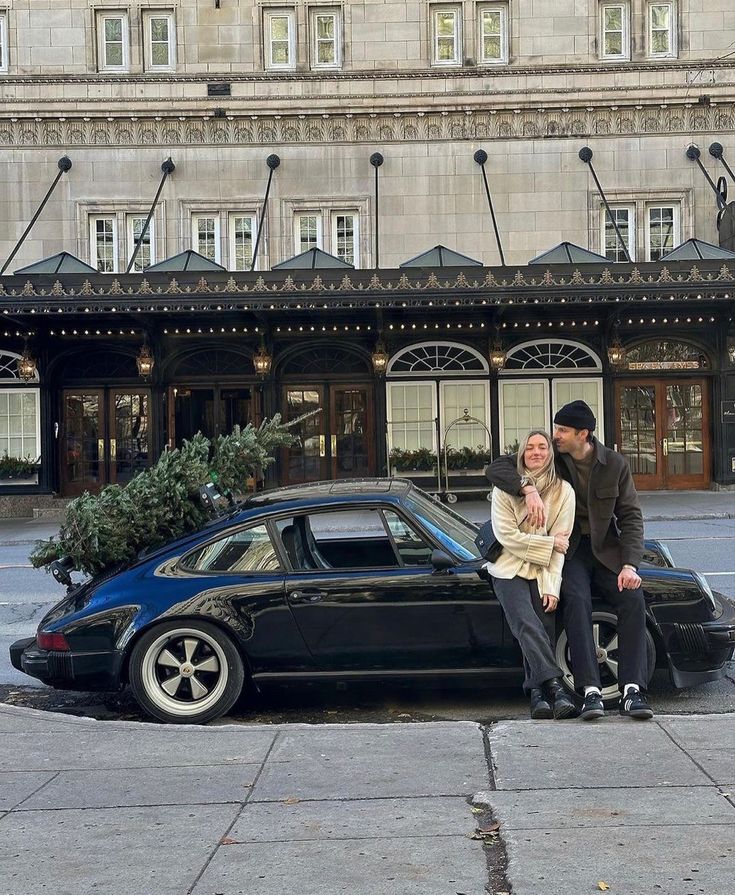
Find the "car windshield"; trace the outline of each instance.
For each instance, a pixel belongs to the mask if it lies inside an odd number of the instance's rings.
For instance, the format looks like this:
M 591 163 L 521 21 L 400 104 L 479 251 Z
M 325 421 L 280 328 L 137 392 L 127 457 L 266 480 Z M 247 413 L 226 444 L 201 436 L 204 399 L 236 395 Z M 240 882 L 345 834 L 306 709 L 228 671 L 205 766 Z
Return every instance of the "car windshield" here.
M 475 543 L 477 529 L 468 521 L 448 510 L 431 498 L 416 489 L 412 489 L 404 499 L 404 504 L 427 529 L 454 555 L 465 560 L 481 559 L 481 555 Z

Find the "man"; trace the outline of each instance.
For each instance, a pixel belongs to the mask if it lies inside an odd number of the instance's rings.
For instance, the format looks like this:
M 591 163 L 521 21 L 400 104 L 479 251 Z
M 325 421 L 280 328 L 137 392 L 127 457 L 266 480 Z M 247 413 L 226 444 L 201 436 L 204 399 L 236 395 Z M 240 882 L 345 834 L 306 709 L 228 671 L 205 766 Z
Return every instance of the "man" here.
M 576 498 L 576 516 L 562 575 L 561 593 L 565 628 L 567 633 L 576 688 L 585 697 L 580 715 L 583 720 L 593 720 L 604 716 L 598 662 L 592 627 L 592 589 L 614 608 L 618 617 L 618 679 L 622 694 L 619 714 L 643 721 L 654 716 L 644 694 L 649 677 L 645 632 L 645 602 L 637 569 L 643 555 L 643 519 L 629 466 L 624 457 L 601 444 L 593 435 L 597 423 L 592 410 L 584 401 L 576 400 L 563 406 L 554 417 L 554 441 L 557 472 L 574 486 Z M 484 470 L 491 484 L 508 493 L 524 495 L 530 522 L 539 525 L 545 524 L 543 504 L 533 484 L 518 476 L 515 456 L 506 455 L 496 460 Z

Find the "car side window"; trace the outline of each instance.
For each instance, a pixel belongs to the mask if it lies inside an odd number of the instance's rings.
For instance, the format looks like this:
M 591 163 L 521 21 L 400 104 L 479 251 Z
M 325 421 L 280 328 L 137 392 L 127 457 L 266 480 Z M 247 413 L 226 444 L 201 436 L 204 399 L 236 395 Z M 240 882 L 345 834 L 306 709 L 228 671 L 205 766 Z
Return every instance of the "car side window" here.
M 398 568 L 400 564 L 391 540 L 386 529 L 379 509 L 356 508 L 331 512 L 327 511 L 301 515 L 279 520 L 277 526 L 284 550 L 294 571 L 310 571 L 334 569 Z
M 241 573 L 246 572 L 277 572 L 280 568 L 280 563 L 265 525 L 260 525 L 232 532 L 217 540 L 201 546 L 187 554 L 180 563 L 181 567 L 189 571 Z
M 406 566 L 412 566 L 429 565 L 431 560 L 432 548 L 408 523 L 392 510 L 385 510 L 384 515 L 402 562 Z

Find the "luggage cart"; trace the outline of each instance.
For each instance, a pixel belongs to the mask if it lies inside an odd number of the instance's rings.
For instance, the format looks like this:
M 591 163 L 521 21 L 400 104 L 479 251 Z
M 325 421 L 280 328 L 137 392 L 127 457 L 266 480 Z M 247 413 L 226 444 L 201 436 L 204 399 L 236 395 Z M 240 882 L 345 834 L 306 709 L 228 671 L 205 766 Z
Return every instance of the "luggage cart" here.
M 470 494 L 482 494 L 484 491 L 486 500 L 491 501 L 491 486 L 471 486 L 450 488 L 448 460 L 448 436 L 452 429 L 459 426 L 468 424 L 477 425 L 484 429 L 488 439 L 488 447 L 492 452 L 492 435 L 487 425 L 479 419 L 469 414 L 469 410 L 465 408 L 462 416 L 455 419 L 448 424 L 444 431 L 437 466 L 439 490 L 436 496 L 450 504 L 456 504 L 459 493 Z M 443 459 L 443 485 L 442 482 L 442 457 Z

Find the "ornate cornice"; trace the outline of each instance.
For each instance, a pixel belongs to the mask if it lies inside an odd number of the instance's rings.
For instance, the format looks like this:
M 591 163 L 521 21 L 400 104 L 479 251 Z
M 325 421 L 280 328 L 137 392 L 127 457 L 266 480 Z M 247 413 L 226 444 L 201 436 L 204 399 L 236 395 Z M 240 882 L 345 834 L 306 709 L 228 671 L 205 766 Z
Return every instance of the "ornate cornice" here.
M 735 131 L 735 102 L 717 105 L 686 104 L 615 106 L 599 109 L 585 107 L 529 110 L 517 109 L 478 111 L 397 112 L 380 114 L 256 115 L 230 118 L 162 116 L 133 118 L 104 116 L 57 119 L 0 119 L 0 146 L 17 147 L 135 146 L 301 144 L 452 141 L 457 140 L 495 140 L 660 134 L 722 133 Z
M 397 271 L 352 271 L 339 279 L 324 271 L 309 277 L 260 275 L 245 280 L 230 276 L 191 277 L 184 274 L 166 279 L 141 276 L 124 278 L 82 279 L 78 276 L 41 283 L 19 277 L 7 277 L 0 285 L 3 315 L 32 314 L 36 317 L 59 314 L 85 314 L 92 310 L 106 313 L 256 311 L 280 310 L 305 311 L 385 307 L 408 308 L 435 308 L 554 305 L 576 305 L 629 303 L 667 306 L 673 301 L 718 301 L 732 306 L 735 271 L 724 265 L 707 270 L 694 266 L 673 271 L 665 266 L 643 272 L 635 265 L 620 273 L 607 267 L 593 273 L 584 273 L 577 268 L 560 273 L 548 269 L 538 273 L 527 268 L 514 271 L 484 269 L 484 277 L 462 269 L 448 277 L 444 271 L 418 275 Z

